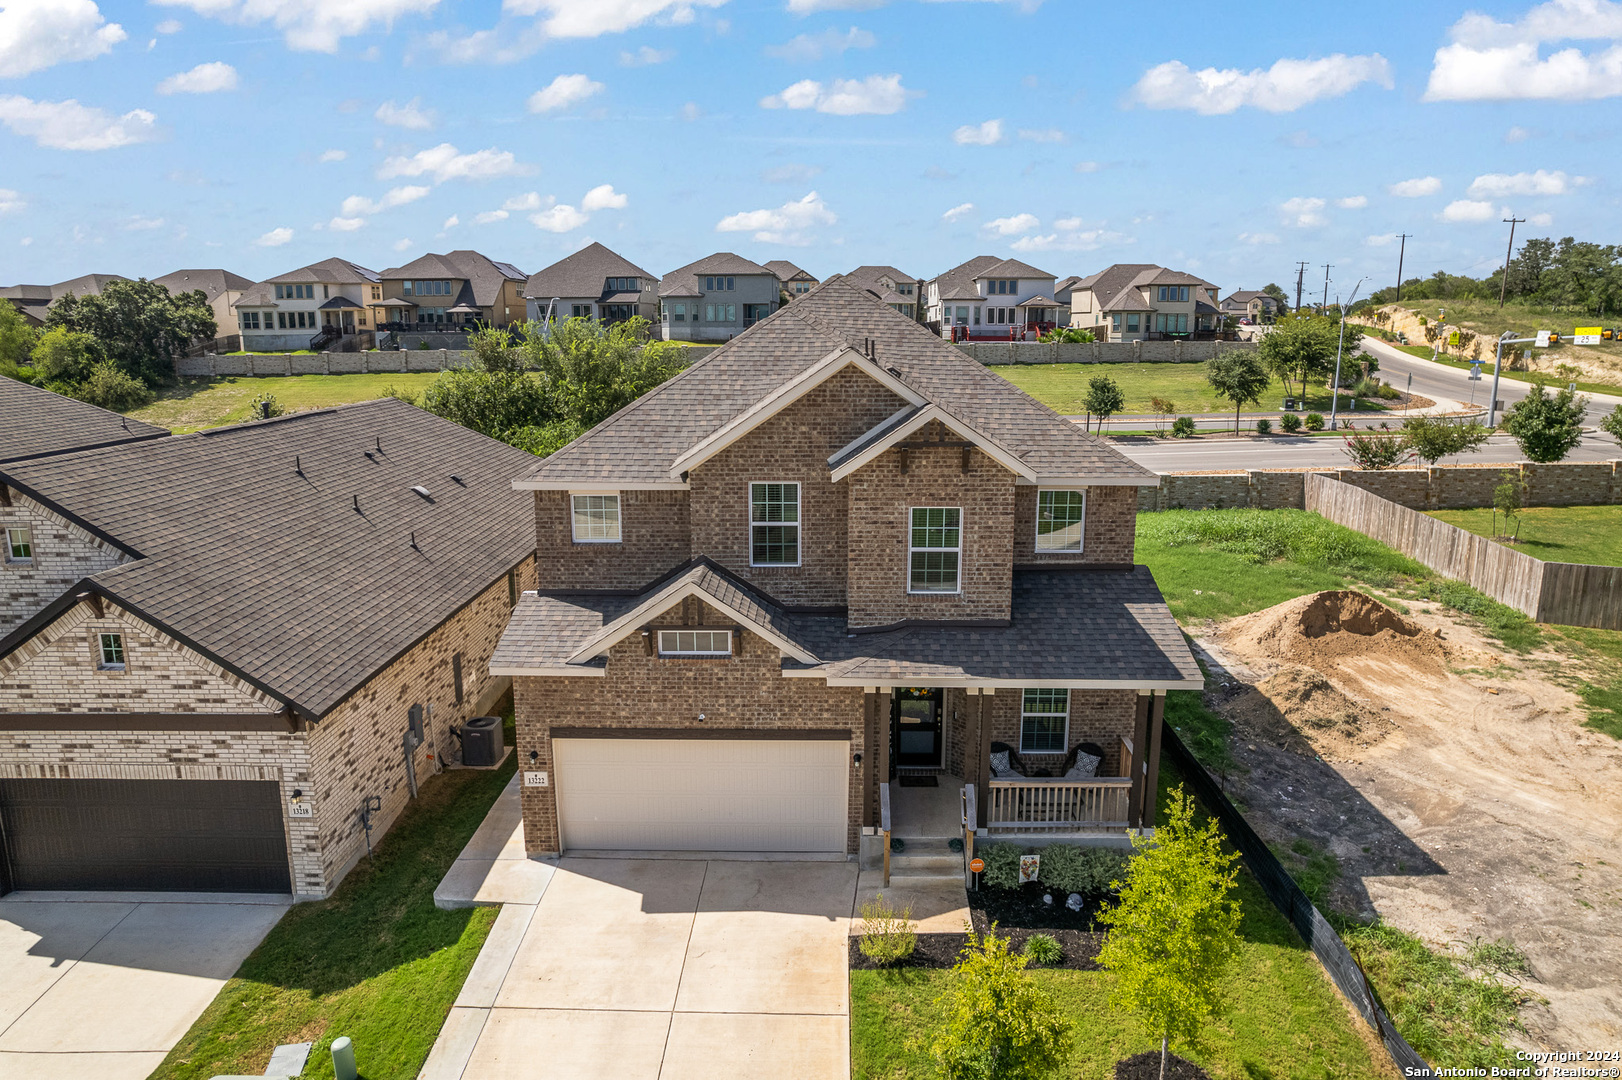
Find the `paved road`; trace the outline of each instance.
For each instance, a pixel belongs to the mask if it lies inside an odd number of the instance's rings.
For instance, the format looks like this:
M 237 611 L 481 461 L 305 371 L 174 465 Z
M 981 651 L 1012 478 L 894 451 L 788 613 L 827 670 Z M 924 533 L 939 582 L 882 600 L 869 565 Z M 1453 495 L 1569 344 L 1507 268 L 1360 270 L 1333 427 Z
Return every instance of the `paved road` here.
M 1400 388 L 1406 388 L 1408 374 L 1413 374 L 1413 390 L 1421 396 L 1470 402 L 1473 387 L 1476 404 L 1485 404 L 1491 391 L 1492 359 L 1490 354 L 1483 365 L 1482 380 L 1471 382 L 1466 371 L 1431 362 L 1411 355 L 1376 339 L 1365 337 L 1362 350 L 1375 355 L 1380 361 L 1380 376 Z M 1622 396 L 1589 395 L 1587 416 L 1588 425 L 1594 426 L 1622 400 Z M 1509 406 L 1526 395 L 1530 384 L 1501 378 L 1498 397 Z
M 1340 439 L 1332 437 L 1311 438 L 1274 436 L 1265 438 L 1178 440 L 1124 439 L 1112 444 L 1130 458 L 1157 472 L 1300 467 L 1351 467 Z M 1495 436 L 1475 453 L 1444 459 L 1443 464 L 1491 464 L 1515 462 L 1524 459 L 1517 445 L 1508 436 Z M 1622 458 L 1622 450 L 1613 439 L 1591 433 L 1567 456 L 1567 461 L 1601 461 Z

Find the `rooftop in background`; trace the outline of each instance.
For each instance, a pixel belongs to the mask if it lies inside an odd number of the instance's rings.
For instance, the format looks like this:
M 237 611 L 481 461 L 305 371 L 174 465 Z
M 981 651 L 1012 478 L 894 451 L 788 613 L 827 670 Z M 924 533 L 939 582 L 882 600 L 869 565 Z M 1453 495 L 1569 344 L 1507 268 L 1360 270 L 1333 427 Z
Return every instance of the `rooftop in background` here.
M 433 278 L 461 279 L 467 282 L 467 287 L 456 298 L 456 302 L 481 307 L 492 307 L 499 302 L 502 285 L 506 281 L 526 281 L 526 275 L 512 264 L 494 261 L 476 250 L 462 249 L 443 254 L 426 254 L 403 266 L 384 270 L 379 276 L 387 280 Z
M 376 272 L 341 258 L 334 257 L 265 279 L 251 286 L 236 303 L 240 307 L 275 306 L 273 285 L 280 283 L 332 284 L 344 285 L 357 284 L 379 284 L 382 278 Z
M 1173 270 L 1154 264 L 1114 264 L 1101 271 L 1073 283 L 1073 290 L 1091 290 L 1102 311 L 1151 310 L 1136 289 L 1150 285 L 1179 285 L 1202 286 L 1215 289 L 1215 285 L 1197 276 Z
M 710 275 L 761 275 L 776 276 L 768 268 L 730 252 L 717 252 L 670 272 L 661 280 L 660 295 L 681 296 L 702 295 L 697 278 Z
M 917 279 L 892 266 L 877 264 L 860 266 L 844 275 L 845 279 L 885 303 L 920 303 L 919 296 L 899 292 L 896 286 L 907 285 L 916 288 Z
M 186 269 L 175 271 L 158 278 L 151 279 L 154 283 L 162 285 L 173 294 L 198 290 L 203 290 L 208 302 L 212 303 L 220 294 L 232 291 L 244 291 L 254 284 L 251 280 L 223 269 Z
M 433 628 L 476 597 L 533 550 L 533 502 L 511 488 L 511 481 L 534 457 L 391 398 L 150 441 L 0 466 L 4 482 L 135 557 L 86 580 L 90 588 L 153 623 L 310 720 L 320 718 Z M 2 656 L 76 600 L 71 593 L 0 641 Z
M 133 420 L 101 408 L 11 379 L 0 377 L 0 462 L 9 462 L 168 436 L 168 429 Z
M 602 297 L 608 290 L 606 283 L 610 278 L 633 277 L 641 278 L 644 284 L 658 281 L 656 276 L 629 261 L 599 242 L 594 242 L 530 276 L 523 290 L 526 299 L 546 301 L 556 297 L 560 299 L 581 299 Z
M 762 265 L 771 272 L 783 283 L 798 279 L 816 282 L 817 278 L 811 274 L 790 261 L 784 260 L 771 260 Z
M 7 299 L 24 308 L 48 306 L 69 293 L 79 296 L 98 294 L 108 282 L 116 280 L 130 280 L 119 275 L 105 274 L 87 274 L 52 285 L 38 285 L 22 284 L 0 288 L 0 299 Z

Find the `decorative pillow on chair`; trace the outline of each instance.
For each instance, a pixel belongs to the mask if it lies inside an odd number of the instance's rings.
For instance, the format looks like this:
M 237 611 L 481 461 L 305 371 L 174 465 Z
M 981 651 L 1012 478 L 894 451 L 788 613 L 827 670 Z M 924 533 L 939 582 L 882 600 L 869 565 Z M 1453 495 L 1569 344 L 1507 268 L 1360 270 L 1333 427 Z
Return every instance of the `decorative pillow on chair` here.
M 1002 779 L 1020 778 L 1021 774 L 1012 768 L 1010 761 L 1010 753 L 1007 751 L 990 754 L 990 765 L 993 778 Z
M 1095 778 L 1097 774 L 1096 771 L 1101 761 L 1099 757 L 1078 751 L 1075 763 L 1065 774 L 1063 778 L 1073 780 Z

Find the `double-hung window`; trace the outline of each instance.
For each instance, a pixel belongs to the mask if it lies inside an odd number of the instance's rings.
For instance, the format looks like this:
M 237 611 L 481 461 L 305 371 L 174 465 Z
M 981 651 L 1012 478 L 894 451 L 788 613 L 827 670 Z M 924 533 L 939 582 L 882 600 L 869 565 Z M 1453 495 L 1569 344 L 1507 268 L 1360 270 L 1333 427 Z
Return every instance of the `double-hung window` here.
M 1061 754 L 1066 752 L 1068 740 L 1068 689 L 1027 688 L 1023 691 L 1020 753 L 1044 753 Z
M 5 529 L 5 562 L 26 565 L 32 564 L 33 560 L 31 529 L 25 526 L 13 526 Z
M 732 655 L 732 632 L 726 629 L 708 630 L 685 630 L 660 630 L 658 641 L 659 655 L 670 657 L 726 657 Z
M 100 633 L 98 637 L 99 653 L 98 667 L 102 670 L 117 671 L 125 670 L 126 664 L 124 645 L 121 633 Z
M 1039 490 L 1038 497 L 1035 544 L 1037 552 L 1082 552 L 1085 509 L 1085 492 L 1076 490 Z
M 960 593 L 961 508 L 917 507 L 911 509 L 911 524 L 909 540 L 909 593 Z
M 798 566 L 800 562 L 800 485 L 796 483 L 750 483 L 750 537 L 752 566 Z
M 621 541 L 620 499 L 618 494 L 575 494 L 571 496 L 572 512 L 572 536 L 575 543 L 615 543 Z

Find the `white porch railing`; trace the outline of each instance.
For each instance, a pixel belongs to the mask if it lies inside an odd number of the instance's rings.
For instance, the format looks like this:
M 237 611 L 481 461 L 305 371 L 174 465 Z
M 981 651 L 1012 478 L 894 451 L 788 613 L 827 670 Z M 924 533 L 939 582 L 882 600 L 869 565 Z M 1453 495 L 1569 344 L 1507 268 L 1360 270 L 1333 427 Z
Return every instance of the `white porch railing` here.
M 989 780 L 987 831 L 1078 831 L 1125 830 L 1128 826 L 1128 812 L 1132 782 L 1130 776 L 1076 780 L 1038 778 Z

